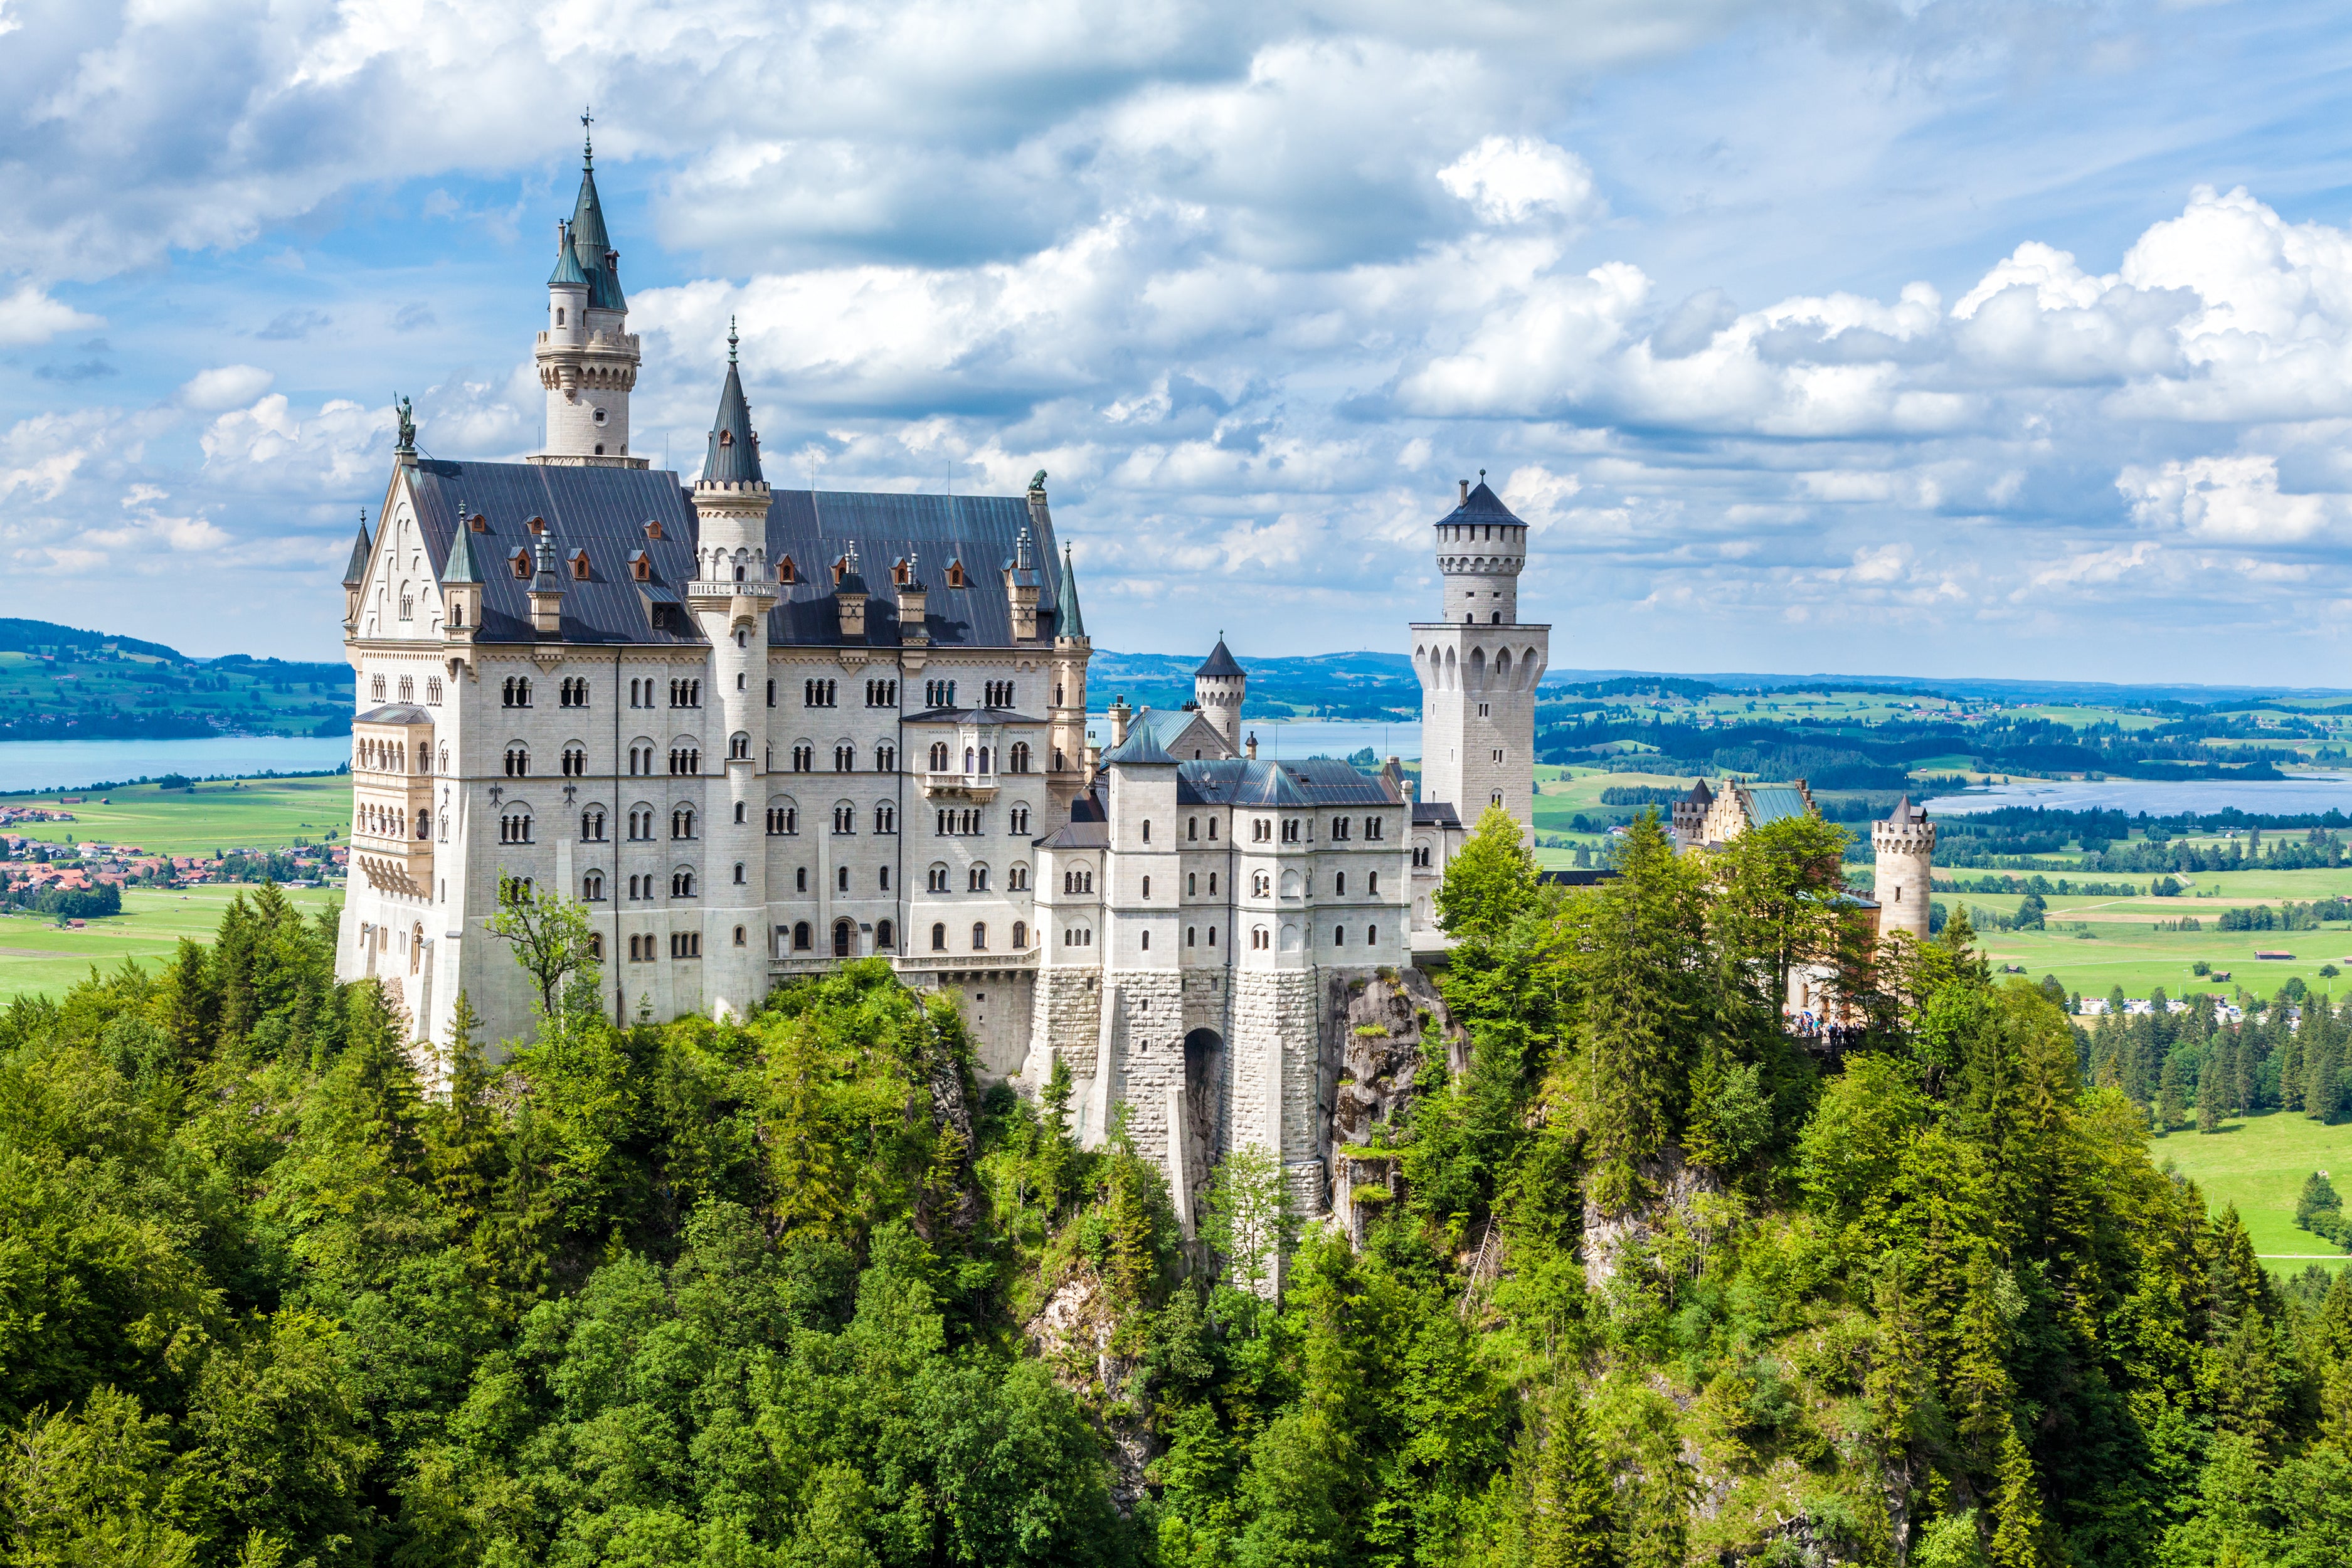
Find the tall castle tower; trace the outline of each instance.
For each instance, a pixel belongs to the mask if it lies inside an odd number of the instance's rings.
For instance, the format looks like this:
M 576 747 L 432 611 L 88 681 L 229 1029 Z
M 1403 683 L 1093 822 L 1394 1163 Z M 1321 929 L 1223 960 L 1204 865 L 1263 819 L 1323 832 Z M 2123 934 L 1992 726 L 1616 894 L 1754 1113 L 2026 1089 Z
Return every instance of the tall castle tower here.
M 1221 633 L 1213 651 L 1194 674 L 1195 700 L 1200 710 L 1220 731 L 1232 752 L 1240 752 L 1240 716 L 1245 694 L 1247 674 L 1233 657 Z
M 592 142 L 584 142 L 583 176 L 572 218 L 559 225 L 557 261 L 550 279 L 547 327 L 537 335 L 536 361 L 547 400 L 544 448 L 533 461 L 645 468 L 646 460 L 629 457 L 629 396 L 641 363 L 639 338 L 625 331 L 626 301 L 618 279 L 619 254 L 611 247 L 593 177 Z
M 1465 827 L 1490 805 L 1502 805 L 1524 828 L 1532 828 L 1534 692 L 1549 660 L 1549 625 L 1523 625 L 1517 621 L 1517 580 L 1525 564 L 1528 530 L 1487 485 L 1483 472 L 1475 489 L 1464 479 L 1457 509 L 1435 523 L 1438 564 L 1444 578 L 1443 621 L 1412 624 L 1414 669 L 1423 687 L 1422 799 L 1453 804 Z
M 1912 805 L 1906 795 L 1886 819 L 1873 822 L 1871 835 L 1875 861 L 1874 897 L 1879 905 L 1878 927 L 1882 935 L 1904 930 L 1922 943 L 1928 939 L 1930 923 L 1931 865 L 1937 833 L 1924 806 Z
M 691 493 L 698 524 L 695 575 L 686 585 L 686 598 L 711 648 L 712 708 L 721 716 L 727 739 L 719 763 L 725 787 L 709 791 L 703 946 L 705 1000 L 713 1009 L 745 1017 L 768 990 L 764 804 L 761 777 L 768 745 L 769 615 L 778 594 L 766 557 L 766 523 L 771 502 L 737 363 L 737 338 L 730 321 L 729 364 L 701 476 Z

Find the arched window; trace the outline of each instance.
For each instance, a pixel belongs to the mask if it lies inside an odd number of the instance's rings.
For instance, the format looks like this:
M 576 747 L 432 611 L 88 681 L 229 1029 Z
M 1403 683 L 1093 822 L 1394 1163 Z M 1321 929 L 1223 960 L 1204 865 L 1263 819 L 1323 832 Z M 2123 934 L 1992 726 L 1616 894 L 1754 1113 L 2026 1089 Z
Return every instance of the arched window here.
M 895 931 L 893 922 L 887 919 L 877 921 L 876 926 L 875 944 L 877 952 L 887 952 L 895 948 Z
M 681 868 L 674 871 L 671 880 L 671 896 L 677 898 L 690 898 L 696 896 L 695 876 L 691 868 Z
M 794 951 L 803 952 L 810 951 L 813 945 L 812 927 L 808 921 L 803 921 L 794 923 L 792 941 Z
M 507 748 L 504 754 L 504 770 L 507 776 L 513 777 L 528 776 L 530 771 L 528 749 L 517 743 Z
M 671 820 L 671 836 L 673 839 L 691 839 L 695 837 L 696 815 L 691 807 L 680 806 L 674 809 Z
M 987 890 L 989 877 L 988 868 L 983 865 L 975 865 L 968 869 L 968 891 L 979 892 Z
M 585 901 L 602 901 L 604 897 L 604 876 L 600 870 L 591 870 L 584 874 L 583 881 L 583 897 Z
M 1028 773 L 1031 770 L 1031 750 L 1027 742 L 1015 742 L 1011 749 L 1011 761 L 1010 771 L 1015 773 Z
M 1029 868 L 1024 864 L 1017 863 L 1008 869 L 1007 889 L 1015 891 L 1026 890 L 1029 887 Z
M 848 803 L 840 803 L 833 810 L 833 831 L 837 835 L 855 834 L 856 807 Z
M 419 810 L 416 820 L 416 838 L 421 841 L 430 839 L 431 814 L 429 810 Z
M 846 894 L 850 889 L 850 868 L 845 864 L 836 868 L 836 891 Z
M 971 928 L 971 950 L 975 952 L 985 952 L 987 947 L 986 923 L 975 921 Z
M 1149 951 L 1150 944 L 1150 932 L 1148 929 L 1139 933 L 1139 948 L 1143 951 Z
M 730 739 L 730 754 L 731 760 L 748 760 L 751 752 L 751 739 L 747 732 L 738 732 Z
M 929 771 L 936 773 L 948 772 L 950 752 L 946 742 L 939 742 L 932 744 L 929 749 Z
M 943 864 L 936 864 L 929 868 L 927 879 L 927 890 L 935 893 L 944 893 L 949 891 L 949 868 Z
M 895 834 L 896 816 L 895 806 L 887 803 L 877 804 L 875 810 L 875 832 L 878 834 Z
M 846 919 L 835 921 L 833 930 L 833 954 L 837 959 L 845 959 L 854 955 L 855 924 Z
M 1011 945 L 1013 952 L 1025 951 L 1028 944 L 1027 938 L 1027 929 L 1025 922 L 1015 921 L 1012 927 Z
M 931 951 L 944 952 L 947 949 L 947 928 L 944 922 L 935 922 L 931 929 Z
M 733 881 L 735 885 L 741 886 L 747 884 L 747 869 L 745 862 L 734 862 L 733 868 Z
M 581 836 L 584 841 L 603 841 L 605 836 L 605 816 L 602 807 L 592 807 L 583 812 L 581 821 Z

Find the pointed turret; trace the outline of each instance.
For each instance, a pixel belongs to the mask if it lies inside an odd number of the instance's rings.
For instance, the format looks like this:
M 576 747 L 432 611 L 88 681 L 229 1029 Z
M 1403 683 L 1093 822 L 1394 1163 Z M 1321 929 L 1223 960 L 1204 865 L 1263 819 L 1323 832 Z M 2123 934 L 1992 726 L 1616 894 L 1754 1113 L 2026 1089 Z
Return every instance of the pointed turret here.
M 583 139 L 583 174 L 572 216 L 557 223 L 558 255 L 550 277 L 545 329 L 539 333 L 534 356 L 547 399 L 545 444 L 534 461 L 642 468 L 645 460 L 629 458 L 629 397 L 641 363 L 641 342 L 625 330 L 626 300 L 618 279 L 618 252 L 612 247 L 594 179 L 592 142 Z
M 372 549 L 372 540 L 362 510 L 356 538 L 342 584 L 351 589 L 356 589 L 363 584 Z
M 1239 716 L 1245 698 L 1246 672 L 1232 656 L 1221 632 L 1213 651 L 1194 674 L 1195 705 L 1223 735 L 1230 755 L 1238 753 L 1240 745 Z
M 1057 589 L 1056 605 L 1056 635 L 1058 638 L 1083 638 L 1087 636 L 1078 597 L 1070 547 L 1066 545 L 1064 562 Z
M 471 521 L 461 500 L 456 532 L 441 574 L 445 615 L 445 635 L 454 640 L 468 640 L 479 625 L 482 582 L 470 545 Z
M 700 484 L 736 487 L 764 485 L 764 481 L 748 406 L 740 376 L 738 362 L 739 337 L 730 318 L 728 369 L 711 433 Z
M 358 623 L 366 574 L 372 551 L 372 540 L 362 510 L 358 531 L 343 582 L 346 592 L 346 613 L 345 625 L 347 635 L 355 630 Z

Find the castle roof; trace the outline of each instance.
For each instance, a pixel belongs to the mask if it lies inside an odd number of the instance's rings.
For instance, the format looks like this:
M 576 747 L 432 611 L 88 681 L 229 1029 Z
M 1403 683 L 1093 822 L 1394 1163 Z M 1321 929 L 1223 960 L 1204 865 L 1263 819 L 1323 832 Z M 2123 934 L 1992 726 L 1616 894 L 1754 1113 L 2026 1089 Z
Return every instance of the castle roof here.
M 549 280 L 550 287 L 571 286 L 585 289 L 589 287 L 589 278 L 581 267 L 567 227 L 560 234 L 558 258 Z
M 475 564 L 469 541 L 470 531 L 461 517 L 439 578 L 444 584 L 480 584 L 482 580 Z
M 1885 820 L 1890 823 L 1903 825 L 1922 823 L 1927 820 L 1928 815 L 1924 805 L 1915 805 L 1910 802 L 1907 794 L 1899 799 L 1896 805 Z
M 710 434 L 701 482 L 708 484 L 746 485 L 764 482 L 748 405 L 740 377 L 736 355 L 737 336 L 730 321 L 729 362 L 717 413 Z
M 591 578 L 565 583 L 563 637 L 591 644 L 700 644 L 703 633 L 693 618 L 676 612 L 682 584 L 694 577 L 698 525 L 689 494 L 677 474 L 655 469 L 425 459 L 404 470 L 428 550 L 443 582 L 480 581 L 483 590 L 478 642 L 533 642 L 526 582 L 502 571 L 481 574 L 470 563 L 531 544 L 524 520 L 541 516 L 555 546 L 565 555 L 584 549 L 594 567 Z M 793 490 L 773 493 L 766 527 L 769 561 L 830 562 L 853 547 L 862 560 L 893 561 L 919 552 L 944 559 L 998 560 L 1012 552 L 1024 527 L 1050 551 L 1049 524 L 1034 518 L 1024 498 Z M 975 574 L 963 588 L 933 587 L 925 599 L 925 627 L 934 647 L 1008 647 L 1013 643 L 1011 607 L 1002 582 Z M 832 573 L 815 570 L 778 587 L 768 631 L 773 646 L 831 647 L 843 644 Z M 869 586 L 863 646 L 896 647 L 901 639 L 898 592 L 886 579 Z M 472 575 L 448 575 L 459 547 L 461 499 L 466 510 L 487 519 L 481 544 L 466 542 L 459 562 Z M 1040 637 L 1051 637 L 1062 600 L 1056 592 L 1040 592 Z M 637 582 L 627 563 L 642 552 L 648 580 Z
M 610 243 L 593 173 L 593 145 L 583 149 L 583 176 L 568 233 L 575 263 L 589 286 L 589 308 L 625 312 L 626 302 L 617 278 L 617 258 Z
M 1729 786 L 1738 797 L 1750 826 L 1760 826 L 1775 821 L 1812 815 L 1811 803 L 1802 785 L 1796 783 L 1760 783 L 1757 784 L 1735 784 Z
M 1129 766 L 1152 765 L 1174 765 L 1178 761 L 1161 745 L 1150 725 L 1135 725 L 1130 727 L 1124 741 L 1103 754 L 1102 763 Z
M 1069 550 L 1066 545 L 1056 600 L 1063 607 L 1055 630 L 1056 637 L 1081 637 L 1086 636 L 1075 580 L 1075 574 Z M 1050 541 L 1045 547 L 1050 558 Z
M 1486 483 L 1482 469 L 1480 481 L 1470 489 L 1454 510 L 1440 520 L 1441 523 L 1505 523 L 1524 526 L 1522 521 L 1516 516 Z
M 1394 782 L 1382 776 L 1363 773 L 1344 761 L 1327 759 L 1284 761 L 1244 757 L 1186 762 L 1178 764 L 1179 805 L 1291 807 L 1402 805 L 1402 795 Z
M 1461 825 L 1455 807 L 1451 803 L 1415 801 L 1412 812 L 1412 825 L 1458 828 Z
M 1139 728 L 1147 728 L 1151 731 L 1158 744 L 1173 755 L 1180 752 L 1180 739 L 1196 724 L 1202 725 L 1216 736 L 1216 755 L 1224 756 L 1231 751 L 1213 723 L 1193 709 L 1163 710 L 1146 708 L 1136 714 L 1130 721 L 1130 735 Z
M 415 704 L 396 702 L 380 706 L 356 716 L 353 722 L 394 725 L 430 723 L 433 717 L 427 710 Z
M 1684 798 L 1686 803 L 1703 806 L 1713 804 L 1714 795 L 1703 777 L 1695 781 L 1693 788 Z
M 1213 650 L 1207 659 L 1194 673 L 1195 679 L 1237 679 L 1245 678 L 1246 671 L 1236 662 L 1221 635 Z
M 364 583 L 372 547 L 371 537 L 362 515 L 343 583 L 346 587 L 357 587 Z

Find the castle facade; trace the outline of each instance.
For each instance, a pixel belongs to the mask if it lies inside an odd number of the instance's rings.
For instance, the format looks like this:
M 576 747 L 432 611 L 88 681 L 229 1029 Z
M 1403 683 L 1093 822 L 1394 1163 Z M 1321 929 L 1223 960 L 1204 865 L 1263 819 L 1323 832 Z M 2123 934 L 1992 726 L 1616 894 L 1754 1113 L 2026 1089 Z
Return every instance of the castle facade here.
M 642 361 L 589 162 L 560 242 L 535 353 L 547 399 L 545 449 L 519 463 L 452 462 L 420 457 L 404 429 L 373 535 L 362 526 L 344 580 L 346 649 L 356 672 L 351 879 L 339 943 L 339 976 L 381 980 L 428 1062 L 463 991 L 491 1039 L 527 1033 L 536 991 L 491 925 L 504 887 L 560 893 L 585 910 L 614 1014 L 745 1016 L 779 983 L 879 955 L 913 985 L 957 990 L 986 1076 L 1036 1092 L 1058 1059 L 1075 1079 L 1082 1136 L 1098 1142 L 1119 1113 L 1140 1149 L 1166 1163 L 1184 1221 L 1211 1164 L 1246 1143 L 1276 1152 L 1306 1213 L 1325 1211 L 1333 1165 L 1335 1079 L 1349 1009 L 1370 985 L 1423 990 L 1412 956 L 1435 944 L 1430 898 L 1469 820 L 1494 803 L 1531 823 L 1534 692 L 1548 657 L 1548 628 L 1517 620 L 1527 529 L 1482 480 L 1435 524 L 1444 618 L 1410 627 L 1423 697 L 1423 795 L 1418 801 L 1400 769 L 1259 759 L 1239 720 L 1248 677 L 1221 640 L 1195 676 L 1196 702 L 1171 712 L 1111 707 L 1107 736 L 1088 731 L 1088 640 L 1071 552 L 1056 541 L 1043 471 L 1016 497 L 777 490 L 767 480 L 733 341 L 699 477 L 687 483 L 629 452 L 629 396 Z

